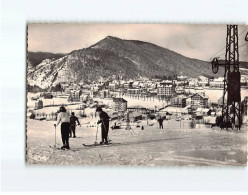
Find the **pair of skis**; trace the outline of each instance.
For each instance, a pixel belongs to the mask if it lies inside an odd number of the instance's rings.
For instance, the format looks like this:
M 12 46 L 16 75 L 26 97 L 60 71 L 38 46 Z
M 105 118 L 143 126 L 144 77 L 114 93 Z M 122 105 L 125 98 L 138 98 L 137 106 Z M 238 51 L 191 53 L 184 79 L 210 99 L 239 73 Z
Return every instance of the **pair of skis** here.
M 64 149 L 54 146 L 56 145 L 52 146 L 50 145 L 48 146 L 52 149 L 61 150 L 67 150 L 69 149 Z
M 93 144 L 83 144 L 85 143 L 82 144 L 83 146 L 88 147 L 101 146 L 106 147 L 112 144 L 111 140 L 110 139 L 108 144 L 104 144 L 96 143 L 96 142 Z
M 93 144 L 82 144 L 83 146 L 88 147 L 93 147 L 100 146 L 107 147 L 113 143 L 104 144 L 96 143 Z M 49 145 L 49 146 L 51 149 L 60 150 L 70 150 L 68 149 L 61 149 L 61 148 Z M 73 152 L 73 149 L 69 149 L 72 150 Z
M 61 148 L 49 145 L 50 148 L 54 150 L 60 150 L 69 151 L 76 152 L 81 150 L 78 148 L 65 149 L 61 149 Z
M 70 150 L 66 148 L 60 148 L 55 145 L 53 146 L 49 145 L 50 148 L 55 149 L 66 150 Z
M 108 144 L 101 144 L 97 142 L 98 129 L 98 125 L 97 123 L 97 128 L 95 140 L 94 144 L 85 144 L 83 143 L 82 145 L 87 147 L 102 146 L 106 146 L 104 147 L 109 146 L 109 144 L 113 144 L 110 142 L 113 140 L 108 140 Z M 104 123 L 101 124 L 104 125 L 105 132 L 107 130 L 104 124 Z

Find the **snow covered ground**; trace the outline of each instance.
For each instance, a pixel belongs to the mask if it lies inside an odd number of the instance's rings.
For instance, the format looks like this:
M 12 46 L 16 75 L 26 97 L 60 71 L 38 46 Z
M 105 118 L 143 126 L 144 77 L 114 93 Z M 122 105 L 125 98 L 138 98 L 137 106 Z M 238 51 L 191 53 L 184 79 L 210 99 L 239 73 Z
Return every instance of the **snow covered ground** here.
M 241 131 L 226 131 L 216 128 L 212 129 L 205 127 L 198 129 L 189 129 L 189 121 L 184 121 L 180 129 L 180 122 L 174 120 L 164 121 L 164 129 L 158 129 L 155 121 L 151 122 L 154 126 L 147 126 L 145 121 L 141 121 L 144 126 L 144 131 L 134 126 L 130 131 L 124 129 L 110 130 L 109 134 L 109 138 L 113 141 L 112 145 L 106 146 L 86 147 L 81 144 L 90 144 L 94 143 L 96 134 L 96 127 L 89 127 L 95 124 L 96 120 L 88 119 L 79 119 L 83 125 L 76 130 L 77 138 L 70 138 L 70 144 L 71 150 L 66 151 L 62 150 L 55 150 L 49 147 L 54 145 L 54 121 L 40 121 L 27 119 L 27 164 L 72 165 L 121 165 L 144 166 L 246 166 L 247 158 L 247 131 L 245 126 Z M 56 130 L 57 147 L 61 147 L 60 125 Z M 98 134 L 98 142 L 100 139 L 100 131 Z M 89 126 L 88 122 L 92 124 Z
M 204 89 L 205 93 L 209 98 L 211 102 L 217 102 L 223 95 L 223 90 L 221 89 L 205 89 L 205 91 Z M 243 89 L 242 87 L 241 92 L 241 100 L 242 102 L 247 95 L 248 97 L 248 91 L 247 89 Z

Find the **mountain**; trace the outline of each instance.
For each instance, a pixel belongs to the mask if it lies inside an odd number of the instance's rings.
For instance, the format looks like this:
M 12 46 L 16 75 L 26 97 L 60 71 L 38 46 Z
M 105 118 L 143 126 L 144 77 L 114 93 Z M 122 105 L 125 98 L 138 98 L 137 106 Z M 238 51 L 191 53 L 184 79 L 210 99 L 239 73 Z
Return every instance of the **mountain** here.
M 208 77 L 217 76 L 223 76 L 224 72 L 224 68 L 220 68 L 218 74 L 214 75 L 212 72 L 211 63 L 186 57 L 170 50 L 163 48 L 151 43 L 134 40 L 124 40 L 114 37 L 109 36 L 87 48 L 76 50 L 62 57 L 50 59 L 45 59 L 39 64 L 28 69 L 27 73 L 28 77 L 28 84 L 36 85 L 42 88 L 45 88 L 65 80 L 80 82 L 88 82 L 97 81 L 101 78 L 108 78 L 114 75 L 122 76 L 125 79 L 134 79 L 142 77 L 154 78 L 157 76 L 165 76 L 173 78 L 176 75 L 186 75 L 192 77 L 197 77 L 201 75 Z M 28 55 L 28 61 L 34 61 L 29 57 Z

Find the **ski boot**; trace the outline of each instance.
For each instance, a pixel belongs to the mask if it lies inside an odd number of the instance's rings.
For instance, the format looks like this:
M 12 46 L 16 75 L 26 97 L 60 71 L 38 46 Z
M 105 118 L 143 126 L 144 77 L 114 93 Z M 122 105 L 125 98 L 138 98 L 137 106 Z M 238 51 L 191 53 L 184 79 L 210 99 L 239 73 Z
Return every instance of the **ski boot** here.
M 63 150 L 65 150 L 66 146 L 64 145 L 60 148 Z

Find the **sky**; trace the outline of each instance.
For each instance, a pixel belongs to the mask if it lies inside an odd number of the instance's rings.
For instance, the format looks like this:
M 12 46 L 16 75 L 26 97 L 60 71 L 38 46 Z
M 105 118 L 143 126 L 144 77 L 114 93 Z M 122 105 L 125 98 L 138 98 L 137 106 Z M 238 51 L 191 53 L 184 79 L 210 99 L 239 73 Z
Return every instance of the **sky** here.
M 188 57 L 208 61 L 214 57 L 220 57 L 224 59 L 226 39 L 226 25 L 215 25 L 171 24 L 110 24 L 86 23 L 82 24 L 78 23 L 68 23 L 54 24 L 49 23 L 47 24 L 28 24 L 28 51 L 38 52 L 36 51 L 56 53 L 68 53 L 74 50 L 86 48 L 94 44 L 108 36 L 113 36 L 122 39 L 146 41 L 171 50 Z M 239 52 L 241 61 L 248 61 L 248 42 L 245 42 L 245 36 L 248 31 L 248 26 L 239 25 Z

